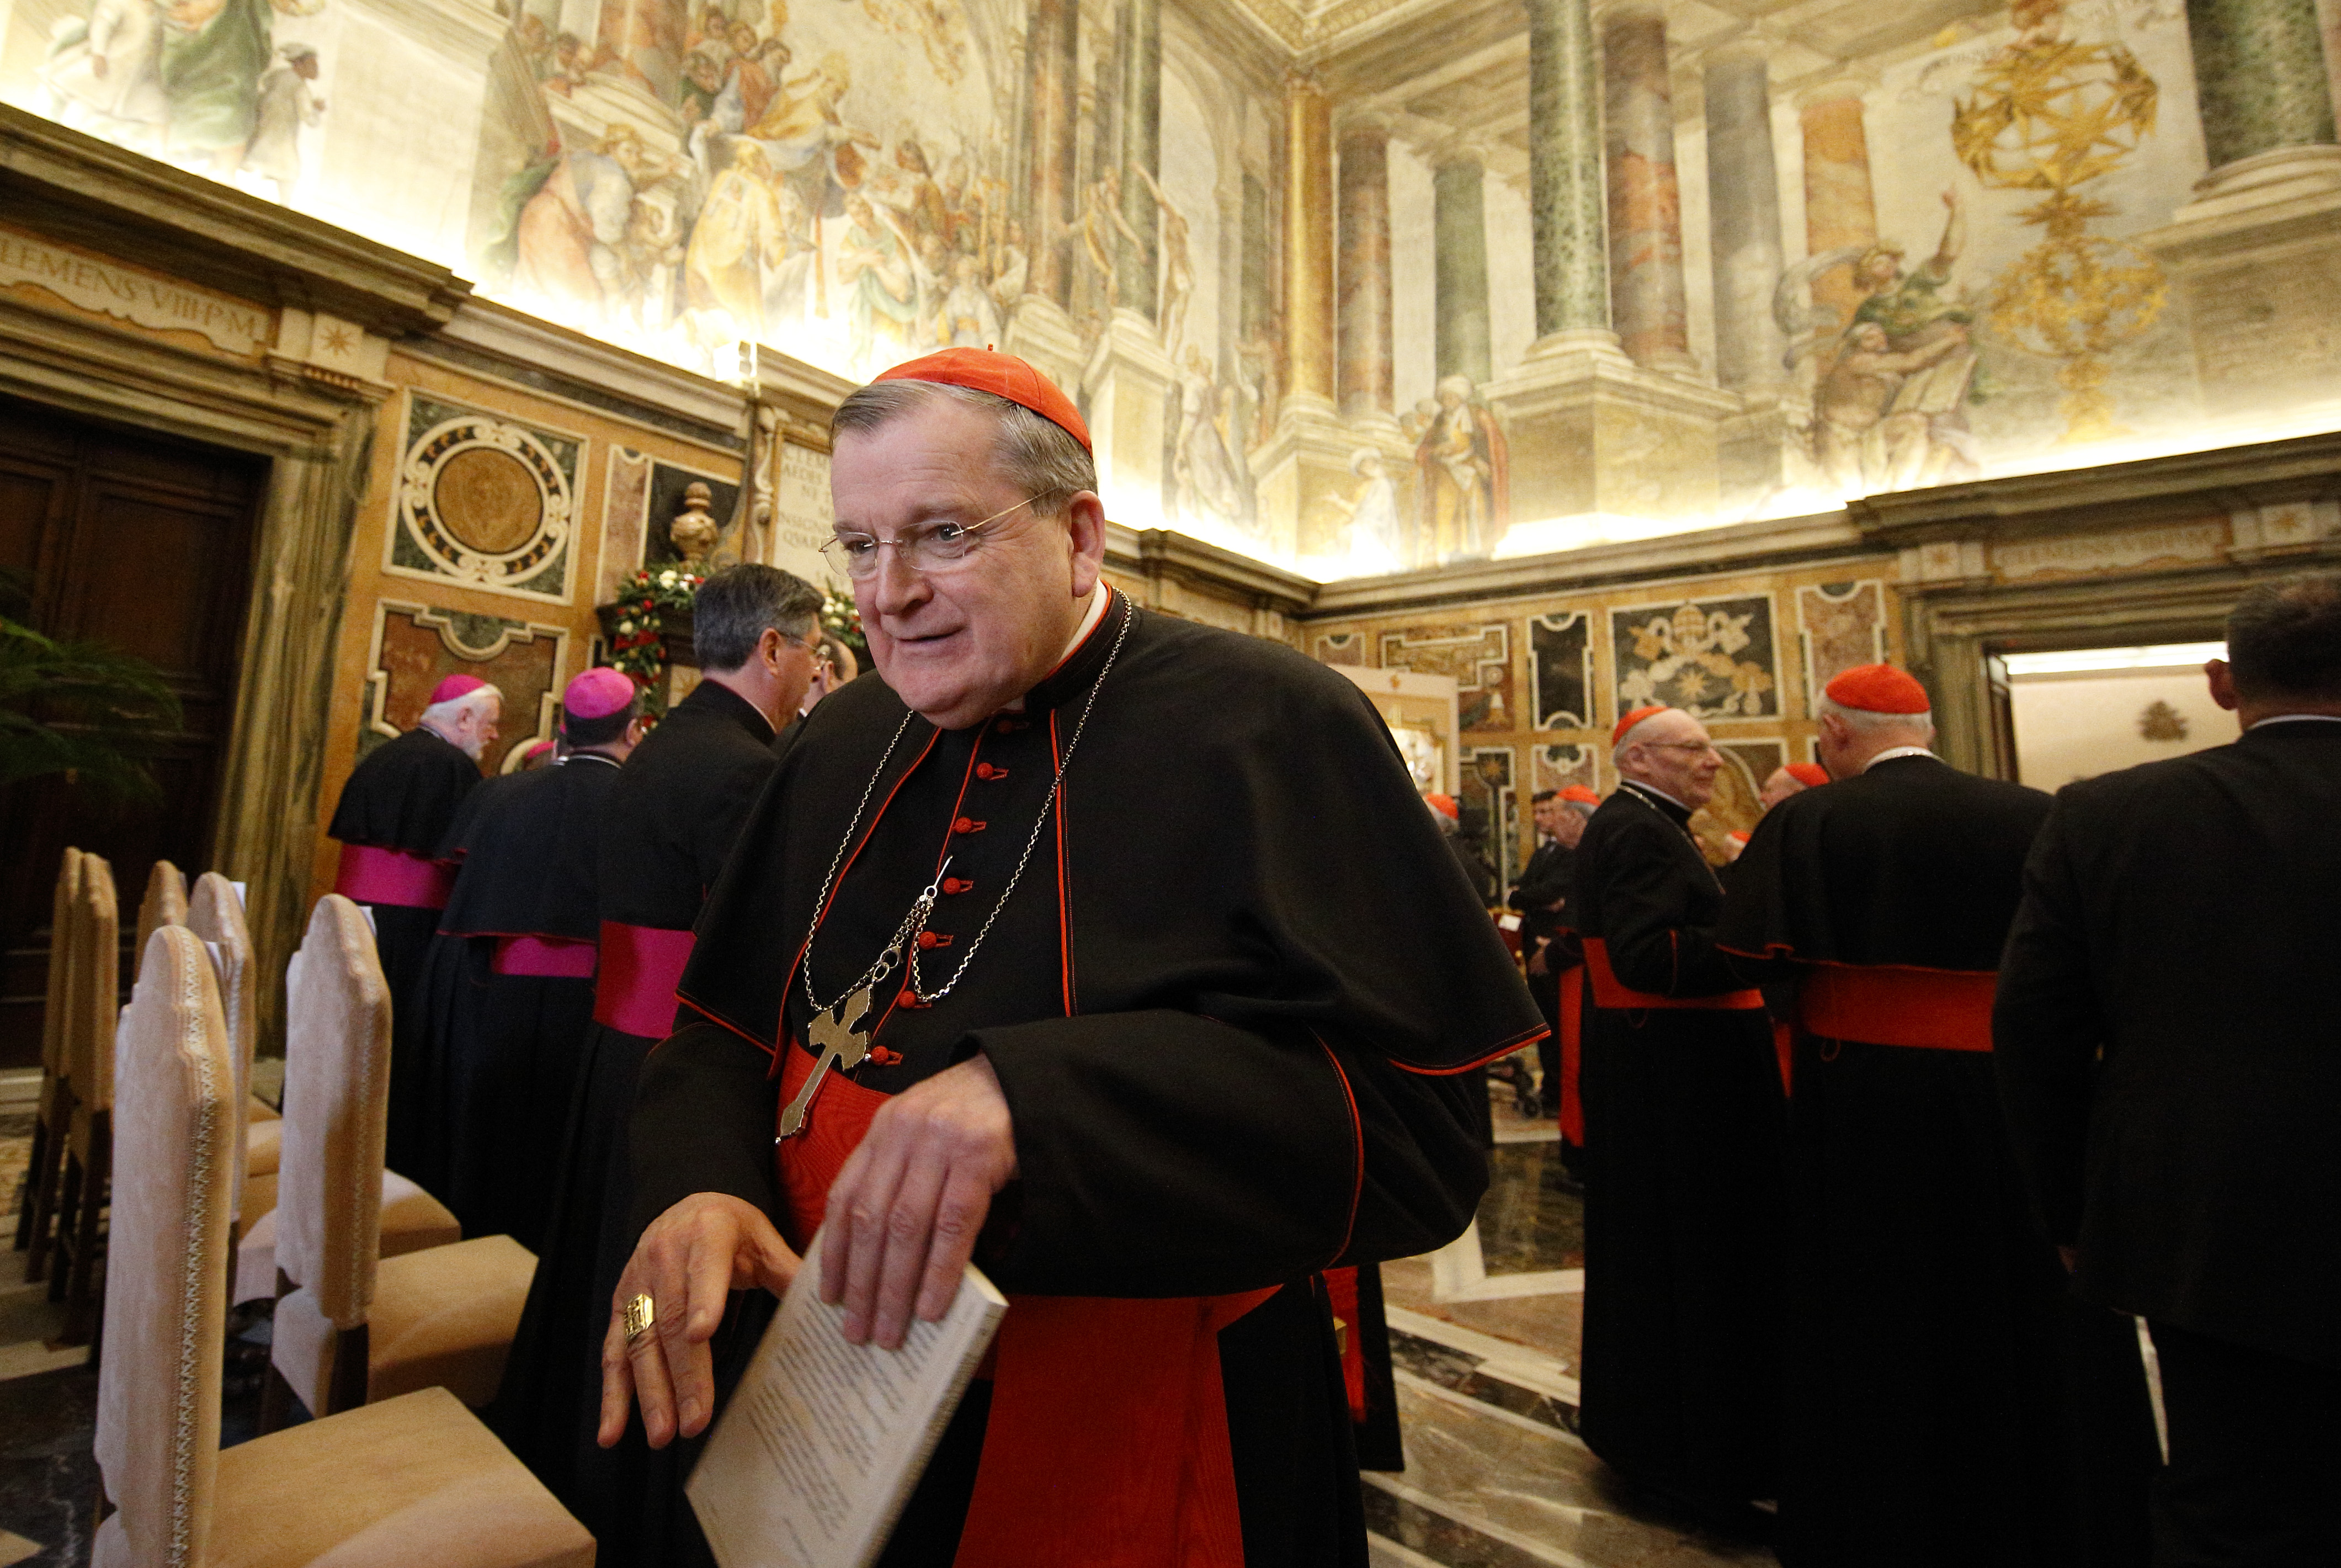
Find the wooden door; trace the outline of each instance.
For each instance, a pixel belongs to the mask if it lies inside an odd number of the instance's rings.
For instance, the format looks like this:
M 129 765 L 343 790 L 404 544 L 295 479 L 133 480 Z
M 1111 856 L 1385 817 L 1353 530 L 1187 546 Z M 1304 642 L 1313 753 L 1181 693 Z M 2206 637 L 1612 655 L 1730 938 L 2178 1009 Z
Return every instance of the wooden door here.
M 232 717 L 258 504 L 268 475 L 266 459 L 76 419 L 33 404 L 0 398 L 0 563 L 29 594 L 18 609 L 35 628 L 60 639 L 104 641 L 163 669 L 184 706 L 184 723 L 154 766 L 161 797 L 144 806 L 101 808 L 55 777 L 0 790 L 0 1070 L 37 1062 L 52 888 L 65 844 L 89 848 L 110 860 L 125 905 L 125 941 L 132 939 L 134 906 L 154 861 L 169 857 L 192 877 L 200 872 L 215 806 L 216 776 Z

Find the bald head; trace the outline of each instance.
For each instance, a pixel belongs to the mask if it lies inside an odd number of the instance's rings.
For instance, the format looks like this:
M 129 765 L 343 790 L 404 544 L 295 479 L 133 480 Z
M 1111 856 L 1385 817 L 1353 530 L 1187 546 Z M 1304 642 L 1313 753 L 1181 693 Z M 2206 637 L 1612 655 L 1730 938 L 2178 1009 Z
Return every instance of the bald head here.
M 1620 777 L 1652 787 L 1694 811 L 1712 798 L 1715 780 L 1723 762 L 1703 724 L 1686 713 L 1670 707 L 1641 720 L 1619 738 L 1613 759 Z

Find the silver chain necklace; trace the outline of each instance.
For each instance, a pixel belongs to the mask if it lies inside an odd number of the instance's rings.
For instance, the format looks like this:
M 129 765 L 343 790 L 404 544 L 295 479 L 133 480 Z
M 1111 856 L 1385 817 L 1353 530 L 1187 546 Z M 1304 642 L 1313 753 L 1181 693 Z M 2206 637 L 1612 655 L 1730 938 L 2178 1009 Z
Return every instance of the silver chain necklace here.
M 1715 885 L 1720 891 L 1722 887 L 1719 876 L 1713 866 L 1708 863 L 1705 853 L 1695 835 L 1682 824 L 1675 822 L 1671 816 L 1642 793 L 1636 781 L 1620 778 L 1620 784 L 1629 796 L 1669 823 L 1692 848 Z
M 1058 800 L 1064 777 L 1105 681 L 1138 614 L 1131 605 L 1124 617 L 1058 764 L 1053 780 L 1009 882 L 951 976 L 931 994 L 922 988 L 917 940 L 938 899 L 951 860 L 947 856 L 928 885 L 914 898 L 902 923 L 872 964 L 830 1004 L 820 1004 L 812 978 L 812 947 L 844 861 L 879 781 L 914 715 L 907 712 L 873 772 L 838 847 L 818 898 L 803 946 L 802 985 L 813 1014 L 807 1038 L 819 1054 L 812 1071 L 781 1118 L 778 1138 L 784 1139 L 802 1130 L 813 1096 L 832 1066 L 850 1072 L 869 1057 L 875 990 L 909 954 L 905 991 L 922 1005 L 941 1000 L 958 984 L 1021 881 Z

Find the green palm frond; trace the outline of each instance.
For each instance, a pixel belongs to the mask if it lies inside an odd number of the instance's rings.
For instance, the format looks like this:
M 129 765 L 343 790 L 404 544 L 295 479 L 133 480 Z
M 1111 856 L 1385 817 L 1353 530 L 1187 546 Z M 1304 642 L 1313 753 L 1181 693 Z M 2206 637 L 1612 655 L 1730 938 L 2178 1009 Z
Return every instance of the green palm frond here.
M 57 640 L 0 614 L 0 784 L 58 774 L 104 797 L 119 801 L 149 800 L 158 793 L 149 764 L 183 727 L 182 707 L 162 672 L 145 661 L 98 642 Z

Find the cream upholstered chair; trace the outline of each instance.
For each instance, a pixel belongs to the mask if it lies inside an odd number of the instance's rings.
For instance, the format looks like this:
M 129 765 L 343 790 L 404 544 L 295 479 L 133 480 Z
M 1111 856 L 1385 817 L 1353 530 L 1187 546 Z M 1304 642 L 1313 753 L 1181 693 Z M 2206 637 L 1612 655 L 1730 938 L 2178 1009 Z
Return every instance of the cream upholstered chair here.
M 279 1150 L 275 1122 L 256 1123 L 253 1118 L 250 1085 L 256 1032 L 253 995 L 253 954 L 241 896 L 229 880 L 214 872 L 202 874 L 188 900 L 184 923 L 208 948 L 222 996 L 231 1061 L 235 1074 L 238 1132 L 235 1143 L 244 1154 L 234 1166 L 230 1213 L 232 1223 L 242 1219 L 245 1183 L 249 1175 L 274 1175 Z
M 592 1538 L 452 1395 L 435 1388 L 222 1451 L 218 1448 L 229 1195 L 237 1117 L 234 1068 L 212 967 L 193 933 L 165 926 L 151 937 L 120 1035 L 121 1169 L 113 1218 L 114 1270 L 106 1304 L 107 1356 L 100 1375 L 95 1452 L 114 1512 L 96 1532 L 95 1568 L 403 1568 L 419 1563 L 465 1568 L 592 1568 Z
M 75 994 L 72 967 L 75 955 L 75 911 L 83 879 L 81 850 L 66 846 L 54 891 L 42 1043 L 42 1079 L 15 1245 L 28 1253 L 25 1278 L 29 1283 L 44 1277 L 63 1172 L 66 1123 L 70 1116 L 70 1091 L 66 1081 L 69 998 Z
M 57 1208 L 55 1269 L 50 1277 L 49 1298 L 66 1303 L 65 1319 L 55 1343 L 66 1346 L 88 1343 L 98 1326 L 100 1217 L 108 1201 L 114 1139 L 111 1120 L 119 980 L 118 904 L 110 864 L 96 854 L 83 855 L 83 884 L 75 912 L 76 956 L 72 965 L 68 1011 L 66 1080 L 72 1104 L 66 1131 L 65 1164 Z
M 184 876 L 172 862 L 158 859 L 153 865 L 140 904 L 136 930 L 136 951 L 143 954 L 154 931 L 164 924 L 186 925 L 190 902 Z
M 369 924 L 357 905 L 339 894 L 320 899 L 288 976 L 286 1086 L 277 1215 L 277 1262 L 283 1283 L 275 1310 L 271 1360 L 284 1386 L 318 1417 L 437 1384 L 473 1407 L 485 1405 L 495 1393 L 534 1271 L 535 1256 L 508 1235 L 479 1238 L 377 1260 L 378 1203 L 388 1100 L 392 1009 Z

